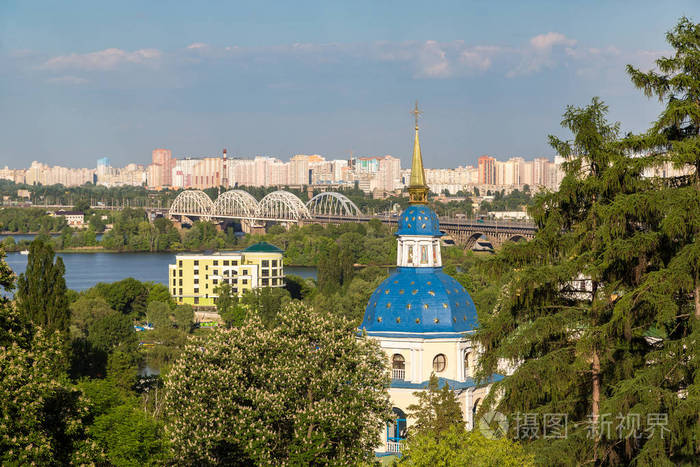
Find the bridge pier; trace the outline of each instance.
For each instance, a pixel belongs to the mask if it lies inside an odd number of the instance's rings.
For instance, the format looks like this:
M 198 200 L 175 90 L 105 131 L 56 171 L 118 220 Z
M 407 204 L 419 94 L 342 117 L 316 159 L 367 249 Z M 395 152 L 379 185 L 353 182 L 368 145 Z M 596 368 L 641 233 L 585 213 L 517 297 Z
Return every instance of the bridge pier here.
M 262 235 L 266 233 L 266 228 L 264 224 L 256 224 L 252 222 L 251 223 L 249 230 L 251 231 L 247 232 L 248 233 L 254 235 Z
M 242 232 L 243 232 L 247 234 L 251 234 L 252 232 L 252 227 L 253 221 L 249 221 L 247 220 L 241 219 L 240 223 Z
M 490 242 L 494 249 L 500 249 L 505 242 L 512 241 L 526 240 L 534 237 L 534 232 L 521 232 L 508 230 L 504 231 L 486 226 L 483 228 L 466 227 L 458 228 L 445 228 L 444 231 L 454 240 L 455 244 L 459 245 L 467 250 L 471 250 L 482 236 Z

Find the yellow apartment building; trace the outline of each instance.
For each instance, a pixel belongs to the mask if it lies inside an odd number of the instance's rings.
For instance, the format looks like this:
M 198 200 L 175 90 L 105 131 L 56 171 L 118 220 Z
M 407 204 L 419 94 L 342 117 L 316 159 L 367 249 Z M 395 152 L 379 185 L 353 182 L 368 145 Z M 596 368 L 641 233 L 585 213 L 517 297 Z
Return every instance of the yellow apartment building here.
M 169 291 L 178 304 L 189 304 L 202 307 L 214 307 L 217 296 L 214 290 L 223 283 L 230 284 L 233 292 L 241 296 L 244 291 L 260 287 L 281 287 L 285 286 L 283 264 L 283 251 L 277 247 L 266 242 L 259 242 L 241 251 L 225 252 L 217 252 L 210 254 L 185 254 L 176 256 L 176 264 L 169 264 Z

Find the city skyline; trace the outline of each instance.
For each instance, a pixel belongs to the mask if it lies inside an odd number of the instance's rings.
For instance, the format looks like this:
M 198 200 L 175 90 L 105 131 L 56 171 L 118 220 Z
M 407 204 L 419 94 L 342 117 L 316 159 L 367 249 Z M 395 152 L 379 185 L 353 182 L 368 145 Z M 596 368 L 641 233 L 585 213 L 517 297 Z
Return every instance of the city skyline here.
M 307 186 L 322 187 L 356 187 L 369 194 L 383 195 L 400 191 L 407 185 L 409 169 L 402 168 L 400 159 L 390 155 L 358 157 L 348 159 L 328 159 L 318 154 L 309 155 L 297 154 L 285 162 L 273 157 L 259 156 L 252 158 L 226 158 L 226 153 L 211 157 L 173 157 L 172 151 L 164 148 L 153 149 L 151 164 L 130 163 L 123 167 L 113 167 L 110 158 L 104 157 L 96 160 L 96 168 L 73 168 L 50 165 L 34 160 L 29 167 L 20 169 L 0 168 L 0 179 L 9 180 L 19 184 L 79 186 L 88 183 L 106 186 L 146 186 L 151 189 L 202 189 L 211 188 Z M 485 155 L 480 157 L 476 166 L 466 165 L 450 168 L 425 168 L 426 177 L 434 193 L 472 191 L 475 187 L 485 189 L 506 188 L 510 190 L 529 186 L 536 190 L 542 187 L 556 189 L 563 174 L 560 168 L 561 159 L 535 158 L 529 161 L 517 156 L 504 161 Z
M 473 164 L 485 153 L 500 159 L 554 157 L 547 134 L 567 135 L 558 125 L 566 105 L 582 105 L 598 94 L 610 107 L 610 119 L 622 121 L 622 131 L 643 131 L 658 113 L 659 103 L 640 96 L 623 71 L 628 62 L 647 70 L 667 48 L 662 37 L 680 14 L 693 15 L 692 1 L 677 1 L 674 8 L 650 2 L 633 10 L 620 3 L 596 2 L 596 9 L 587 4 L 511 3 L 494 5 L 479 2 L 422 4 L 417 2 L 355 2 L 351 5 L 304 2 L 292 8 L 282 2 L 262 8 L 251 4 L 194 6 L 174 1 L 166 7 L 126 2 L 107 6 L 74 1 L 69 4 L 4 2 L 0 9 L 0 132 L 0 164 L 16 168 L 38 159 L 53 165 L 85 166 L 102 157 L 110 157 L 118 167 L 132 161 L 147 162 L 152 148 L 167 147 L 179 155 L 216 155 L 224 146 L 234 155 L 271 155 L 285 159 L 299 152 L 341 158 L 354 154 L 393 154 L 407 167 L 411 155 L 407 142 L 411 103 L 417 98 L 426 112 L 422 127 L 426 135 L 425 151 L 437 168 Z M 623 14 L 629 21 L 616 21 Z

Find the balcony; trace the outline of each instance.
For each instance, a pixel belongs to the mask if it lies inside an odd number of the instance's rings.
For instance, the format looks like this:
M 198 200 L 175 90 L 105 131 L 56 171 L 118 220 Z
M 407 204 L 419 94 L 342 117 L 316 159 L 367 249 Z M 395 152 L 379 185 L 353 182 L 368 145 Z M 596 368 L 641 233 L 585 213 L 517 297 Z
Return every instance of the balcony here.
M 404 380 L 405 378 L 405 369 L 393 368 L 392 371 L 392 379 L 395 380 Z
M 387 441 L 387 452 L 392 453 L 399 453 L 401 452 L 400 447 L 400 442 L 392 441 Z

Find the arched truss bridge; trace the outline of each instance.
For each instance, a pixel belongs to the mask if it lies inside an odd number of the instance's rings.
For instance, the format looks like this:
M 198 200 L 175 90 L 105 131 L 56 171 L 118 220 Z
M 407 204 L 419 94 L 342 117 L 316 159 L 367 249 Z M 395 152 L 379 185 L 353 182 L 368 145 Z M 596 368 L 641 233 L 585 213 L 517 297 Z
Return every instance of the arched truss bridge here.
M 178 195 L 172 204 L 169 210 L 170 215 L 177 215 L 189 217 L 197 217 L 206 220 L 210 219 L 214 204 L 208 196 L 202 190 L 187 190 Z
M 305 219 L 311 219 L 311 215 L 305 204 L 297 197 L 293 194 L 286 191 L 280 190 L 269 193 L 259 202 L 256 217 L 262 219 L 287 220 L 299 221 Z
M 358 217 L 362 215 L 358 207 L 348 198 L 344 195 L 336 192 L 323 192 L 313 197 L 306 205 L 311 214 L 315 216 L 329 216 Z
M 256 216 L 259 205 L 257 201 L 252 195 L 245 191 L 241 190 L 231 190 L 219 195 L 213 205 L 211 213 L 212 217 L 252 218 Z
M 201 190 L 185 190 L 178 195 L 169 210 L 170 216 L 182 216 L 207 220 L 214 218 L 230 218 L 248 220 L 302 221 L 316 216 L 333 217 L 357 217 L 361 215 L 359 208 L 348 198 L 340 193 L 330 192 L 325 192 L 315 196 L 305 205 L 295 194 L 282 190 L 271 192 L 258 202 L 252 195 L 242 190 L 231 190 L 221 194 L 214 202 Z

